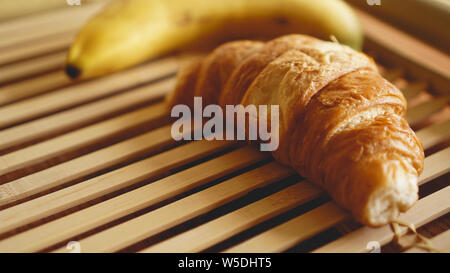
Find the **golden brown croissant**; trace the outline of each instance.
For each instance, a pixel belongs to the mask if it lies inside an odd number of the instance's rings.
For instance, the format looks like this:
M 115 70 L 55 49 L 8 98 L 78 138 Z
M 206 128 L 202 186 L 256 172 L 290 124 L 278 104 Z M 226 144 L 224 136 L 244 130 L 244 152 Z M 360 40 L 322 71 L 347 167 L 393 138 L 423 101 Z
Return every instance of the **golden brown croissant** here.
M 224 44 L 203 60 L 197 61 L 184 68 L 179 74 L 176 88 L 168 98 L 169 106 L 180 104 L 192 105 L 194 96 L 202 97 L 205 104 L 218 104 L 223 108 L 227 105 L 279 105 L 279 148 L 272 153 L 277 161 L 291 166 L 303 176 L 326 190 L 337 203 L 351 211 L 355 218 L 366 225 L 379 226 L 390 222 L 414 204 L 418 197 L 417 179 L 423 168 L 424 154 L 422 146 L 404 118 L 406 110 L 406 101 L 398 89 L 380 76 L 372 59 L 363 54 L 336 43 L 326 42 L 304 35 L 288 35 L 265 43 L 249 41 L 241 41 Z M 270 125 L 270 116 L 258 114 L 258 119 L 266 119 Z

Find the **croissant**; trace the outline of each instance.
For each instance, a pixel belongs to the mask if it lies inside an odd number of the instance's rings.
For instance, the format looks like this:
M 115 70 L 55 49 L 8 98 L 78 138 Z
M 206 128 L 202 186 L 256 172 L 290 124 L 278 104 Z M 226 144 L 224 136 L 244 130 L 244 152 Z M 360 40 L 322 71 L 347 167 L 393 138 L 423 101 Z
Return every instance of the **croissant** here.
M 168 107 L 180 104 L 192 105 L 194 96 L 202 97 L 205 104 L 218 104 L 224 109 L 225 105 L 279 105 L 279 148 L 271 153 L 276 160 L 293 168 L 302 176 L 326 190 L 337 203 L 351 212 L 355 219 L 366 225 L 375 227 L 389 223 L 413 205 L 418 198 L 418 178 L 422 171 L 424 162 L 424 154 L 422 146 L 405 119 L 406 101 L 401 92 L 378 73 L 376 65 L 371 58 L 346 46 L 303 35 L 288 35 L 264 43 L 257 41 L 238 41 L 227 43 L 219 47 L 203 60 L 198 60 L 183 68 L 178 75 L 176 89 L 167 97 Z M 259 113 L 257 118 L 271 122 L 270 117 Z

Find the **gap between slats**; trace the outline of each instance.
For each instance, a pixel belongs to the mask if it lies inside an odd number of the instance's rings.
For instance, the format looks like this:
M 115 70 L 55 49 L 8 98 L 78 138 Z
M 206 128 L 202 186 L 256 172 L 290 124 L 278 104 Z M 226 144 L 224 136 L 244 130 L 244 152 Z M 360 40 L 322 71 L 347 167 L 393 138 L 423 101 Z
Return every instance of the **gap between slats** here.
M 281 252 L 310 237 L 337 224 L 349 216 L 349 214 L 338 206 L 333 202 L 329 202 L 310 211 L 260 234 L 253 237 L 226 250 L 222 252 L 231 253 L 235 253 L 262 252 L 266 253 L 275 252 Z
M 429 239 L 434 248 L 444 253 L 450 253 L 450 230 L 448 230 L 444 232 L 430 239 Z M 414 247 L 410 249 L 409 249 L 403 253 L 428 253 L 428 251 L 418 247 Z
M 9 64 L 31 58 L 68 48 L 74 37 L 74 33 L 68 32 L 69 33 L 52 34 L 54 35 L 43 37 L 33 41 L 30 50 L 30 44 L 26 43 L 13 46 L 6 49 L 0 49 L 0 66 Z
M 37 77 L 0 87 L 0 107 L 8 104 L 13 103 L 22 99 L 29 98 L 51 91 L 57 88 L 62 88 L 71 84 L 71 82 L 62 70 L 57 71 L 53 72 Z
M 366 246 L 369 241 L 376 241 L 383 245 L 389 242 L 394 238 L 394 234 L 390 226 L 388 225 L 380 228 L 375 228 L 363 227 L 344 236 L 326 245 L 315 250 L 314 252 L 367 252 Z M 417 228 L 449 212 L 450 210 L 450 199 L 447 197 L 450 196 L 450 186 L 447 187 L 436 192 L 422 199 L 414 206 L 404 214 L 399 217 L 399 220 L 414 224 Z M 405 228 L 401 228 L 401 233 L 405 233 L 407 230 Z
M 43 74 L 50 71 L 62 68 L 66 57 L 66 51 L 61 51 L 59 52 L 53 53 L 32 59 L 23 61 L 5 66 L 0 66 L 0 85 L 21 79 L 26 78 L 40 74 Z M 0 104 L 6 104 L 8 101 L 0 99 Z
M 325 230 L 350 217 L 348 213 L 331 201 L 317 208 L 284 223 L 274 228 L 253 237 L 224 251 L 230 253 L 257 252 L 278 252 L 283 251 Z M 450 202 L 444 200 L 446 194 L 450 194 L 450 187 L 447 188 L 430 195 L 418 201 L 416 205 L 409 210 L 406 214 L 402 214 L 399 219 L 402 220 L 406 219 L 414 221 L 418 226 L 435 219 L 450 211 Z M 392 237 L 381 240 L 376 240 L 373 231 L 364 234 L 370 233 L 372 237 L 359 236 L 360 241 L 363 240 L 362 245 L 364 250 L 348 249 L 348 252 L 359 252 L 365 250 L 367 243 L 374 240 L 384 244 L 392 240 Z M 336 248 L 334 243 L 343 239 L 339 239 L 329 244 L 334 245 L 324 252 L 342 252 Z M 389 224 L 377 230 L 388 230 L 392 233 Z M 376 230 L 376 229 L 365 227 L 361 229 Z M 384 232 L 378 232 L 380 237 Z M 424 208 L 428 209 L 425 214 Z M 346 235 L 345 237 L 352 235 Z

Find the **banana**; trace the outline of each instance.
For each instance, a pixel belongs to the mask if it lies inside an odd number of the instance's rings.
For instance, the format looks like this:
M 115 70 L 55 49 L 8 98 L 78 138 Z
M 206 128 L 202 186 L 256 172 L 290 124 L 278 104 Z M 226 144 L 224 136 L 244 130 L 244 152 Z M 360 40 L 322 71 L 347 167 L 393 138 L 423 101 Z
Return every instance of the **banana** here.
M 208 48 L 226 40 L 248 38 L 270 38 L 289 33 L 304 33 L 327 39 L 333 34 L 339 42 L 357 49 L 361 47 L 363 37 L 361 28 L 357 17 L 349 6 L 340 0 L 116 0 L 110 4 L 81 29 L 69 51 L 66 63 L 66 73 L 73 78 L 90 78 L 114 72 L 179 49 Z

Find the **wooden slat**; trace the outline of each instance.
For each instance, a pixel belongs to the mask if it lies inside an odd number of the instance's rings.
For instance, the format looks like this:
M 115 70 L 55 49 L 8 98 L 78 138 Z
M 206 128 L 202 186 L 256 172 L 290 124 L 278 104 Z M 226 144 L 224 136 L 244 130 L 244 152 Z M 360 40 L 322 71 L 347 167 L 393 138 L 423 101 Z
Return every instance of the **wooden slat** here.
M 252 147 L 247 146 L 219 157 L 198 165 L 134 190 L 85 209 L 9 238 L 0 242 L 0 251 L 28 252 L 38 251 L 62 241 L 67 240 L 74 236 L 119 218 L 173 197 L 177 195 L 216 179 L 269 157 L 267 154 L 260 153 Z
M 440 143 L 449 139 L 450 139 L 450 120 L 447 121 L 442 123 L 432 125 L 418 131 L 416 133 L 417 136 L 421 142 L 423 147 L 425 150 L 430 148 Z
M 70 84 L 72 82 L 65 74 L 62 70 L 52 72 L 38 77 L 29 79 L 16 83 L 0 87 L 0 106 L 15 102 L 22 99 L 40 94 L 57 88 L 61 88 Z
M 376 241 L 382 245 L 390 242 L 394 238 L 394 234 L 390 226 L 388 225 L 380 228 L 375 228 L 363 227 L 340 238 L 326 245 L 315 250 L 314 252 L 367 252 L 366 245 L 371 241 Z M 449 212 L 450 212 L 450 186 L 447 187 L 436 192 L 420 200 L 409 210 L 404 214 L 399 217 L 399 220 L 405 222 L 414 224 L 417 228 Z M 403 228 L 401 233 L 405 233 L 407 230 Z
M 3 65 L 23 60 L 34 57 L 62 50 L 68 48 L 74 37 L 74 33 L 68 32 L 69 33 L 56 34 L 49 36 L 33 42 L 33 44 L 31 45 L 27 43 L 19 44 L 11 47 L 0 49 L 0 65 Z
M 41 74 L 55 69 L 62 68 L 66 57 L 66 51 L 61 51 L 33 59 L 27 60 L 20 62 L 0 67 L 0 84 L 16 80 L 27 77 L 33 76 L 37 74 Z
M 383 77 L 387 80 L 391 82 L 393 82 L 403 76 L 404 72 L 403 70 L 398 68 L 394 68 L 394 69 L 385 70 L 381 72 Z
M 405 87 L 401 88 L 401 90 L 403 93 L 406 99 L 409 100 L 415 97 L 421 92 L 425 90 L 426 90 L 427 85 L 423 82 L 419 82 L 415 83 L 408 83 Z
M 41 116 L 50 113 L 93 100 L 105 96 L 114 94 L 123 89 L 142 84 L 174 73 L 179 67 L 182 61 L 179 58 L 168 58 L 112 75 L 65 88 L 54 92 L 26 100 L 14 103 L 0 108 L 0 128 Z
M 149 247 L 139 252 L 199 252 L 260 223 L 295 207 L 303 204 L 319 196 L 323 191 L 307 182 L 300 182 L 270 196 L 209 222 Z
M 26 32 L 26 34 L 23 32 L 16 35 L 6 36 L 11 38 L 4 39 L 0 40 L 0 51 L 4 52 L 15 49 L 13 47 L 18 47 L 23 48 L 27 47 L 31 49 L 34 43 L 44 41 L 48 36 L 50 39 L 58 37 L 66 37 L 61 40 L 58 39 L 58 43 L 62 46 L 57 49 L 65 49 L 69 47 L 72 39 L 77 33 L 79 29 L 80 25 L 76 24 L 73 26 L 68 25 L 66 21 L 66 24 L 59 24 L 55 23 L 53 27 L 50 28 L 46 27 L 39 28 L 44 31 L 32 32 Z M 50 51 L 46 51 L 43 47 L 42 50 L 46 52 L 52 52 Z M 37 55 L 33 54 L 28 57 L 33 57 Z M 31 50 L 31 53 L 33 53 L 35 50 Z
M 177 201 L 158 209 L 91 236 L 79 241 L 84 252 L 108 252 L 117 251 L 121 249 L 167 229 L 211 210 L 242 196 L 255 189 L 285 178 L 293 173 L 292 169 L 282 166 L 275 162 L 273 162 L 243 174 L 202 191 Z M 57 251 L 65 251 L 65 249 L 61 249 Z
M 307 239 L 323 231 L 332 227 L 336 224 L 350 217 L 350 215 L 333 202 L 329 202 L 309 212 L 292 219 L 274 228 L 260 234 L 231 248 L 227 249 L 226 252 L 277 252 L 282 251 L 294 246 L 298 243 Z M 447 169 L 449 164 L 439 164 L 440 168 L 434 168 L 422 176 L 419 182 L 420 185 L 430 181 L 430 177 L 434 176 L 438 173 L 442 173 L 442 169 Z M 439 160 L 441 160 L 448 154 L 443 153 L 437 154 L 426 158 L 426 165 L 432 164 Z
M 138 162 L 79 183 L 74 185 L 4 210 L 0 211 L 0 234 L 67 209 L 121 189 L 153 177 L 157 177 L 170 170 L 192 162 L 200 158 L 217 152 L 233 145 L 233 143 L 228 141 L 209 141 L 199 142 L 193 142 Z
M 448 147 L 440 151 L 429 156 L 425 160 L 424 165 L 424 169 L 419 179 L 419 185 L 425 183 L 445 174 L 450 171 L 450 147 Z
M 294 246 L 298 243 L 309 238 L 330 227 L 335 225 L 349 216 L 347 213 L 333 202 L 329 202 L 315 209 L 288 221 L 274 228 L 262 233 L 224 251 L 229 253 L 260 252 L 266 252 L 266 253 L 283 251 Z
M 362 11 L 356 10 L 361 21 L 366 39 L 366 44 L 372 44 L 377 45 L 376 49 L 379 49 L 376 55 L 384 55 L 385 59 L 400 65 L 421 79 L 430 80 L 434 90 L 442 94 L 449 94 L 450 62 L 450 56 L 438 50 L 418 39 L 413 37 Z
M 25 143 L 32 140 L 38 139 L 56 132 L 76 127 L 84 123 L 109 115 L 127 108 L 147 102 L 163 96 L 169 91 L 173 89 L 174 83 L 174 77 L 163 81 L 138 88 L 98 101 L 93 102 L 46 117 L 26 123 L 0 131 L 0 150 Z
M 74 150 L 103 141 L 113 136 L 117 135 L 137 126 L 153 122 L 158 123 L 166 117 L 166 105 L 163 103 L 158 103 L 130 113 L 89 126 L 31 146 L 17 151 L 0 156 L 0 176 L 21 168 L 25 168 Z
M 412 125 L 419 123 L 419 122 L 424 120 L 429 117 L 433 114 L 441 110 L 447 105 L 450 100 L 450 96 L 446 96 L 444 97 L 433 98 L 430 100 L 425 102 L 408 109 L 406 116 L 408 123 Z
M 31 41 L 41 39 L 44 37 L 60 33 L 69 32 L 75 33 L 86 21 L 103 7 L 105 3 L 94 3 L 90 4 L 84 4 L 78 7 L 70 7 L 44 12 L 34 15 L 14 19 L 0 24 L 0 49 L 26 43 L 30 44 Z
M 448 231 L 443 232 L 440 234 L 430 239 L 429 239 L 433 247 L 441 252 L 446 253 L 450 253 L 450 230 L 446 230 Z M 424 249 L 418 247 L 414 247 L 410 249 L 409 249 L 403 253 L 428 253 L 428 251 Z
M 170 135 L 171 130 L 171 126 L 163 126 L 163 127 L 105 148 L 57 165 L 18 179 L 8 183 L 0 185 L 0 207 L 25 198 L 71 181 L 102 170 L 144 154 L 151 153 L 160 149 L 174 144 L 174 141 Z
M 56 45 L 57 44 L 61 45 L 56 49 L 64 49 L 68 48 L 72 39 L 76 34 L 78 30 L 78 23 L 73 27 L 69 27 L 66 25 L 60 25 L 56 28 L 49 28 L 45 27 L 40 29 L 45 31 L 31 32 L 22 32 L 15 34 L 8 34 L 4 36 L 0 34 L 0 37 L 6 37 L 0 40 L 0 52 L 5 52 L 9 51 L 16 52 L 13 47 L 20 47 L 21 51 L 26 47 L 31 48 L 29 55 L 26 57 L 33 57 L 43 53 L 50 52 L 49 48 L 42 47 L 37 50 L 32 48 L 33 43 L 43 41 L 45 38 L 50 37 L 50 39 L 55 39 L 52 44 Z M 4 59 L 7 63 L 15 61 L 13 59 Z M 53 26 L 58 26 L 57 22 Z M 24 59 L 21 57 L 17 59 Z

